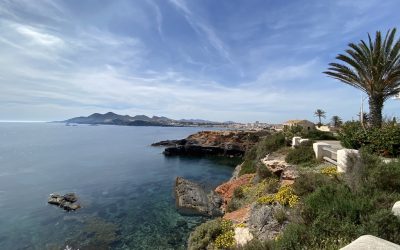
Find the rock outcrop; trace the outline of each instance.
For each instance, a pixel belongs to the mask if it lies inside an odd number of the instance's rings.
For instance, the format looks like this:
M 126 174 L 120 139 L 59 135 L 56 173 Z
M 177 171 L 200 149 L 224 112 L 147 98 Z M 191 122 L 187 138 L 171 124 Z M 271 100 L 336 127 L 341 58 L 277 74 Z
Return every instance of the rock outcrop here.
M 179 213 L 187 215 L 198 215 L 214 217 L 215 216 L 222 216 L 223 212 L 220 208 L 223 202 L 222 198 L 213 191 L 207 194 L 205 190 L 198 184 L 187 180 L 181 177 L 177 177 L 175 183 L 175 187 L 176 205 Z
M 276 212 L 282 212 L 284 208 L 278 203 L 273 203 L 275 204 L 267 205 L 255 204 L 251 207 L 250 214 L 249 222 L 248 222 L 250 230 L 256 238 L 262 241 L 275 239 L 274 238 L 282 232 L 287 222 L 279 223 L 275 217 Z
M 295 179 L 299 176 L 298 172 L 295 167 L 287 163 L 283 160 L 279 159 L 271 159 L 270 155 L 265 157 L 265 158 L 260 161 L 265 165 L 267 169 L 273 173 L 278 177 L 279 177 L 283 184 L 287 185 L 288 184 L 293 184 Z
M 168 156 L 183 155 L 195 155 L 199 156 L 208 155 L 235 156 L 242 156 L 246 150 L 255 144 L 261 137 L 269 134 L 269 131 L 202 131 L 189 136 L 185 139 L 180 140 L 160 141 L 162 142 L 153 143 L 152 146 L 166 146 L 164 154 Z
M 56 205 L 62 208 L 67 211 L 74 211 L 80 208 L 80 205 L 75 203 L 78 199 L 76 195 L 73 193 L 68 193 L 64 195 L 63 196 L 58 194 L 50 194 L 48 201 L 49 204 Z

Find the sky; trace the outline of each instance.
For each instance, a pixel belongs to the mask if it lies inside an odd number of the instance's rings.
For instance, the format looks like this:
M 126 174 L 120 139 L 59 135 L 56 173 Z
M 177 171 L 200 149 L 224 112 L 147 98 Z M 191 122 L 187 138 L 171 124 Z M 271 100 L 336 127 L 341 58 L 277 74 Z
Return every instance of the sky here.
M 0 0 L 0 120 L 55 121 L 97 112 L 102 113 L 110 111 L 120 114 L 130 114 L 161 115 L 176 119 L 187 118 L 198 118 L 216 121 L 259 122 L 280 123 L 290 119 L 301 119 L 318 120 L 313 114 L 316 109 L 324 109 L 328 120 L 336 114 L 346 120 L 357 119 L 361 101 L 361 92 L 323 74 L 329 63 L 335 61 L 335 56 L 347 49 L 348 42 L 357 42 L 378 30 L 385 31 L 400 24 L 399 4 L 398 0 L 335 0 L 289 0 L 283 1 L 261 0 L 118 0 L 100 1 Z M 385 103 L 384 115 L 400 117 L 400 100 L 390 100 Z

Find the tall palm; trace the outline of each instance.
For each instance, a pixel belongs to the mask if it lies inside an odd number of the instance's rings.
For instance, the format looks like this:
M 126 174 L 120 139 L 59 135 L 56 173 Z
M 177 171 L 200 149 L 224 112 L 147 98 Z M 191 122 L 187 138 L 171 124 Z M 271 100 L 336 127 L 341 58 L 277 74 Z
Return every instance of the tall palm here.
M 314 116 L 315 116 L 319 118 L 319 122 L 318 125 L 320 126 L 322 125 L 321 118 L 326 118 L 325 113 L 326 115 L 326 112 L 320 109 L 318 109 L 314 112 Z
M 342 122 L 342 120 L 339 116 L 335 115 L 336 116 L 332 116 L 331 120 L 332 124 L 333 127 L 337 128 L 341 126 Z
M 335 58 L 343 62 L 343 64 L 335 63 L 329 63 L 330 67 L 323 73 L 361 90 L 367 94 L 369 98 L 369 106 L 372 126 L 379 127 L 382 125 L 382 111 L 384 103 L 387 99 L 397 94 L 400 89 L 400 39 L 395 41 L 396 28 L 388 31 L 384 39 L 382 39 L 381 32 L 377 31 L 374 42 L 368 33 L 368 42 L 361 40 L 358 44 L 350 43 L 349 46 L 350 48 L 346 50 L 346 54 L 340 54 Z

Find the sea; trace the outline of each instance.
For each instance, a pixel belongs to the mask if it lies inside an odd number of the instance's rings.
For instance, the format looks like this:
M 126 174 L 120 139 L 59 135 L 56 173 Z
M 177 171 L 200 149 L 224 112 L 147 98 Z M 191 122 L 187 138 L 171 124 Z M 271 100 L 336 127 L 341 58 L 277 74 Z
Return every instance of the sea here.
M 149 146 L 154 142 L 170 139 L 182 139 L 193 133 L 211 128 L 191 127 L 140 127 L 101 125 L 97 126 L 83 125 L 69 126 L 59 123 L 0 123 L 0 250 L 25 249 L 81 249 L 185 249 L 189 233 L 208 218 L 192 216 L 183 216 L 177 213 L 173 189 L 175 178 L 179 176 L 198 182 L 210 190 L 230 178 L 238 159 L 215 157 L 167 157 L 162 154 L 163 148 Z M 73 192 L 77 194 L 82 208 L 73 212 L 67 212 L 57 206 L 46 204 L 50 193 L 63 194 Z

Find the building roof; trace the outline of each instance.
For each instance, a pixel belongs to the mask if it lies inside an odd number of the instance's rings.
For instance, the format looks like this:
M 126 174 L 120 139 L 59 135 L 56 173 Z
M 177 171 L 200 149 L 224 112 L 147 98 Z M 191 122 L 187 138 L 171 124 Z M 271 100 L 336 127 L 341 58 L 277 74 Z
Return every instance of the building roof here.
M 307 120 L 289 120 L 284 123 L 285 124 L 297 124 L 306 123 L 310 123 L 314 124 L 314 123 Z

